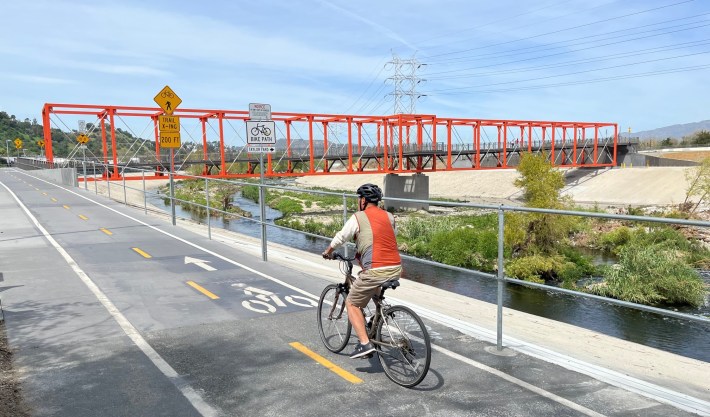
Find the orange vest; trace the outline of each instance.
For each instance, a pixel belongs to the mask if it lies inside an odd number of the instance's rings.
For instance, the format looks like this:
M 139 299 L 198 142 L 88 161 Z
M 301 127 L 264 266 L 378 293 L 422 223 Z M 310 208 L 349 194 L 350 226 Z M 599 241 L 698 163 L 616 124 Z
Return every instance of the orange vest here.
M 367 269 L 401 265 L 401 261 L 394 231 L 394 220 L 388 212 L 377 207 L 369 206 L 363 211 L 356 212 L 355 215 L 358 222 L 359 231 L 356 237 L 356 249 L 362 268 Z

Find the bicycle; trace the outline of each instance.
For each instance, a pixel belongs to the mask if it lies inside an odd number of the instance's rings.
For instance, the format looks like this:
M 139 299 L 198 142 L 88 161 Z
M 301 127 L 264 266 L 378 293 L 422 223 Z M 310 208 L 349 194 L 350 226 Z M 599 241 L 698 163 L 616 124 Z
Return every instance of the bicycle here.
M 428 332 L 420 317 L 408 307 L 398 305 L 392 306 L 385 301 L 384 293 L 388 289 L 395 289 L 400 285 L 398 280 L 392 280 L 382 283 L 380 292 L 373 297 L 370 304 L 374 304 L 374 313 L 369 306 L 365 312 L 368 336 L 375 347 L 378 358 L 388 378 L 397 384 L 409 388 L 418 385 L 425 377 L 429 369 L 431 360 L 431 346 Z M 354 258 L 347 258 L 335 252 L 332 257 L 340 260 L 341 271 L 345 276 L 345 282 L 338 284 L 330 284 L 322 291 L 317 308 L 317 319 L 320 336 L 326 348 L 333 353 L 338 353 L 344 349 L 349 341 L 352 328 L 347 316 L 345 301 L 354 278 L 352 274 Z

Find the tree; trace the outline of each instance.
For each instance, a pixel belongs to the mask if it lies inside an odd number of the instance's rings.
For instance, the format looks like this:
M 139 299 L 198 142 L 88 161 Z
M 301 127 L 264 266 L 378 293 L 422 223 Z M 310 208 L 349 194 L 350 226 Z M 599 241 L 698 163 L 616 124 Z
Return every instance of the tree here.
M 506 222 L 506 243 L 516 252 L 528 255 L 537 254 L 552 254 L 556 252 L 556 246 L 569 235 L 573 227 L 574 221 L 568 216 L 564 216 L 541 213 L 532 213 L 528 214 L 511 214 Z M 561 195 L 561 191 L 565 184 L 563 173 L 553 167 L 544 154 L 536 154 L 526 153 L 522 155 L 518 170 L 521 176 L 515 181 L 515 185 L 523 189 L 523 196 L 526 207 L 554 209 L 564 209 L 570 206 L 570 200 Z
M 694 135 L 693 142 L 694 144 L 699 145 L 710 145 L 710 132 L 706 131 L 707 130 L 703 130 L 699 132 L 698 132 Z
M 682 206 L 692 213 L 704 202 L 710 197 L 710 157 L 704 159 L 700 165 L 686 170 L 685 176 L 688 183 L 688 187 L 685 200 Z M 697 197 L 697 201 L 694 203 L 690 200 L 694 197 Z

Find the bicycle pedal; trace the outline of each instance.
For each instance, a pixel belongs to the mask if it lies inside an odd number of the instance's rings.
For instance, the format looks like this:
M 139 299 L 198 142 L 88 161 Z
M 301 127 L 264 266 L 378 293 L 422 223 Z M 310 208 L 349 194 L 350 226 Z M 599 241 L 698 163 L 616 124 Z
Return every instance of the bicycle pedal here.
M 371 359 L 374 355 L 374 353 L 370 353 L 361 357 L 359 358 L 362 359 Z

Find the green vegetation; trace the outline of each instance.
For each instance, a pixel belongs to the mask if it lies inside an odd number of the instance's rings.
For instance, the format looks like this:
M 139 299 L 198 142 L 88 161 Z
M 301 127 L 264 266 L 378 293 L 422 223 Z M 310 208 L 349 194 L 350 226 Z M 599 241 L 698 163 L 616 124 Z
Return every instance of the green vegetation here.
M 333 236 L 343 226 L 342 215 L 342 209 L 343 200 L 342 196 L 269 189 L 265 189 L 265 199 L 268 206 L 280 211 L 283 216 L 274 222 L 278 225 L 323 236 Z M 259 197 L 259 187 L 255 185 L 242 187 L 242 196 L 258 203 Z M 302 220 L 296 215 L 305 213 L 306 209 L 311 213 L 316 213 L 326 216 L 319 221 L 309 218 Z M 352 199 L 347 199 L 347 207 L 350 212 L 354 211 L 356 202 Z M 326 190 L 332 192 L 351 193 L 347 191 L 340 191 Z
M 619 264 L 605 268 L 605 280 L 601 283 L 590 286 L 587 291 L 600 295 L 648 305 L 685 305 L 698 306 L 702 305 L 706 288 L 699 274 L 688 263 L 690 255 L 680 250 L 676 246 L 679 241 L 661 241 L 650 243 L 647 234 L 635 233 L 629 241 L 618 249 Z M 680 245 L 686 245 L 687 241 Z
M 177 203 L 184 209 L 202 216 L 206 215 L 206 206 L 207 201 L 205 191 L 205 180 L 191 179 L 177 182 L 175 188 L 175 196 Z M 210 197 L 209 206 L 214 209 L 229 213 L 233 213 L 243 217 L 251 217 L 251 213 L 233 205 L 232 200 L 232 196 L 239 191 L 239 186 L 232 184 L 221 182 L 211 182 L 209 188 L 209 193 Z M 162 187 L 163 194 L 168 194 L 169 190 L 168 185 Z M 225 213 L 215 212 L 211 212 L 211 215 L 221 216 L 225 216 Z M 169 197 L 164 198 L 165 204 L 170 204 Z
M 400 222 L 398 226 L 398 241 L 401 250 L 414 256 L 427 258 L 450 265 L 471 268 L 489 272 L 494 270 L 497 257 L 497 215 L 493 213 L 475 215 L 461 215 L 442 217 L 411 217 Z
M 705 158 L 699 166 L 691 168 L 686 171 L 686 178 L 689 184 L 689 187 L 686 192 L 686 198 L 683 204 L 681 204 L 681 208 L 691 213 L 693 213 L 701 203 L 705 202 L 710 196 L 710 158 Z M 692 197 L 696 197 L 696 203 L 691 202 Z

